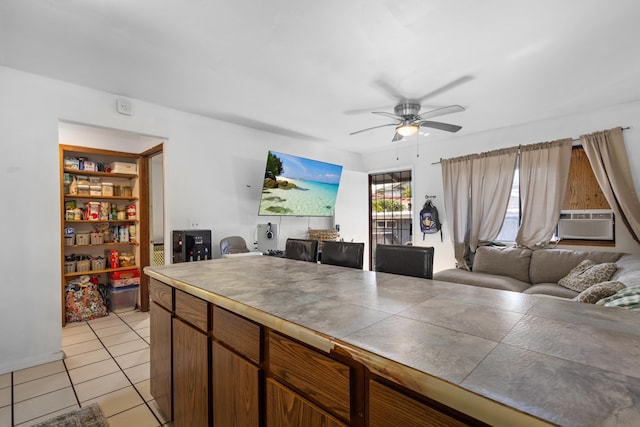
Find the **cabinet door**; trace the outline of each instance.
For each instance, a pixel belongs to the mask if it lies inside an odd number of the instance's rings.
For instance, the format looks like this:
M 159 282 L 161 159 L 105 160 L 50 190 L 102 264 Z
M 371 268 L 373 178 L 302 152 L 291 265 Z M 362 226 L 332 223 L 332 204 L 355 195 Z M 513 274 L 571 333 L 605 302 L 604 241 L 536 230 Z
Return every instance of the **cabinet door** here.
M 155 399 L 160 409 L 168 420 L 172 420 L 172 380 L 171 321 L 171 313 L 155 303 L 152 303 L 150 307 L 150 336 L 151 340 L 150 349 L 150 390 L 151 394 Z
M 435 408 L 428 406 L 382 384 L 376 381 L 370 381 L 369 386 L 369 425 L 372 427 L 393 427 L 397 426 L 414 427 L 430 426 L 437 427 L 449 427 L 468 426 L 469 424 L 460 421 L 442 412 Z
M 209 376 L 208 371 L 208 336 L 183 322 L 174 318 L 173 323 L 173 369 L 174 427 L 188 426 L 193 427 L 209 426 L 209 416 L 208 403 L 209 397 L 208 380 Z
M 214 341 L 212 347 L 212 383 L 213 391 L 212 401 L 214 426 L 229 427 L 246 427 L 259 426 L 259 368 Z
M 294 393 L 282 385 L 272 379 L 267 379 L 266 386 L 266 427 L 297 427 L 301 426 L 310 427 L 345 427 L 348 426 L 337 419 L 300 396 Z

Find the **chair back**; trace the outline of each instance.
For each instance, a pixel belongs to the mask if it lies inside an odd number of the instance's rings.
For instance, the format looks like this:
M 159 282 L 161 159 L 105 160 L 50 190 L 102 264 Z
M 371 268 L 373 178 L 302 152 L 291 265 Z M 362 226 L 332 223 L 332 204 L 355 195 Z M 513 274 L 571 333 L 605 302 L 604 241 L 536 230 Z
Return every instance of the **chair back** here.
M 324 241 L 320 258 L 322 264 L 327 264 L 347 267 L 361 269 L 363 268 L 364 243 L 343 242 L 331 241 Z
M 230 237 L 223 238 L 220 242 L 220 250 L 222 254 L 229 254 L 244 253 L 249 252 L 246 242 L 242 237 L 238 236 L 228 236 Z
M 285 258 L 298 260 L 312 262 L 317 262 L 318 246 L 318 240 L 296 239 L 288 238 L 286 242 L 285 251 Z
M 376 271 L 429 279 L 433 278 L 433 269 L 434 247 L 429 247 L 398 245 L 384 245 L 378 244 L 376 247 L 375 262 L 376 260 Z

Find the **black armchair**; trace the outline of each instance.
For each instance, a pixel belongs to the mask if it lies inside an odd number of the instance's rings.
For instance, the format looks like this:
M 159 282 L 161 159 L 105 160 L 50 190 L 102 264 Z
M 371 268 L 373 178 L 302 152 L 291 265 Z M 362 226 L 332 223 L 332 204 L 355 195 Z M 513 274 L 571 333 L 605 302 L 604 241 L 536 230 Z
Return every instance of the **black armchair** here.
M 363 268 L 364 243 L 343 242 L 331 241 L 324 241 L 321 256 L 321 263 L 360 269 Z
M 378 244 L 376 248 L 375 261 L 376 259 L 376 271 L 430 279 L 433 277 L 433 268 L 434 248 L 430 247 L 395 245 L 382 245 Z

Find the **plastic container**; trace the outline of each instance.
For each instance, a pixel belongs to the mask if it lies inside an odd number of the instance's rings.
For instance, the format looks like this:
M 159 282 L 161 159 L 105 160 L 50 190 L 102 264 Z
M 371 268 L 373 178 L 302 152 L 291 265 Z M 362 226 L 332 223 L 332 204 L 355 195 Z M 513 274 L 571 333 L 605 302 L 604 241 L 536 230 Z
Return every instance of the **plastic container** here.
M 101 196 L 102 194 L 102 186 L 99 184 L 91 184 L 90 187 L 90 195 L 93 196 Z
M 101 184 L 102 196 L 113 196 L 114 194 L 114 187 L 113 183 L 104 182 Z
M 90 195 L 90 185 L 86 184 L 77 184 L 77 195 L 82 196 L 86 196 Z
M 89 245 L 90 241 L 90 234 L 88 233 L 77 233 L 75 238 L 76 244 L 77 245 Z
M 109 311 L 116 313 L 135 310 L 138 292 L 138 285 L 127 286 L 116 288 L 110 285 L 107 287 L 109 306 Z
M 65 235 L 64 238 L 64 245 L 67 246 L 73 246 L 75 243 L 75 235 L 73 234 L 69 235 Z
M 111 165 L 111 171 L 112 173 L 135 174 L 137 173 L 137 164 L 135 163 L 119 162 L 112 162 Z

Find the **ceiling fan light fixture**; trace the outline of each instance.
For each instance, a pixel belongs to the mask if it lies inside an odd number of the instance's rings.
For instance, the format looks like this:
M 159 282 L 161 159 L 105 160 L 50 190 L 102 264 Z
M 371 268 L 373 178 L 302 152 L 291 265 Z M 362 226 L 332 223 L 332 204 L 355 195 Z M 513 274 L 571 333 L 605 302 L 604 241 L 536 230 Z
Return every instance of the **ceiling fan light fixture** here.
M 396 128 L 396 132 L 402 136 L 404 137 L 413 135 L 418 132 L 419 128 L 418 124 L 404 122 Z

